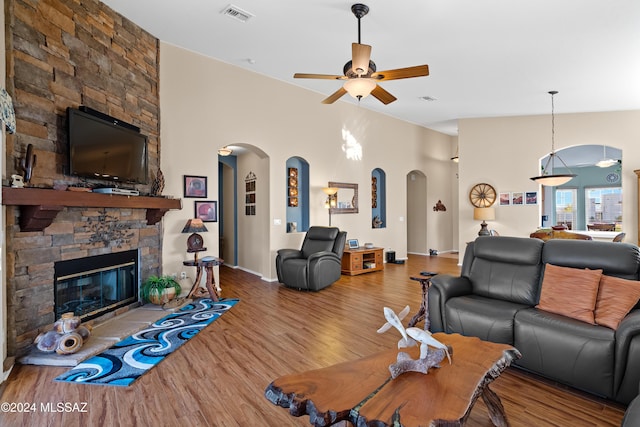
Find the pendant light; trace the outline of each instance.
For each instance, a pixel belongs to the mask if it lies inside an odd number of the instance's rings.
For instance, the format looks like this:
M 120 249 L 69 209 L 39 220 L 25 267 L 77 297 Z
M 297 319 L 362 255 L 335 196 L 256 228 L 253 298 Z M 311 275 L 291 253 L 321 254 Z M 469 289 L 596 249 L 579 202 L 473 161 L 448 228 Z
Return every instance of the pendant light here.
M 618 164 L 618 161 L 614 159 L 610 158 L 607 159 L 606 154 L 606 147 L 607 146 L 603 145 L 603 156 L 602 160 L 599 161 L 594 165 L 601 168 L 605 168 L 613 166 Z
M 551 134 L 551 152 L 548 159 L 543 168 L 540 176 L 529 178 L 545 186 L 558 186 L 566 183 L 578 175 L 571 173 L 570 169 L 562 159 L 555 153 L 555 127 L 554 104 L 553 97 L 559 92 L 555 91 L 548 92 L 551 96 L 551 121 L 552 125 Z M 563 174 L 554 174 L 554 166 L 556 156 L 561 163 L 562 163 L 569 173 Z

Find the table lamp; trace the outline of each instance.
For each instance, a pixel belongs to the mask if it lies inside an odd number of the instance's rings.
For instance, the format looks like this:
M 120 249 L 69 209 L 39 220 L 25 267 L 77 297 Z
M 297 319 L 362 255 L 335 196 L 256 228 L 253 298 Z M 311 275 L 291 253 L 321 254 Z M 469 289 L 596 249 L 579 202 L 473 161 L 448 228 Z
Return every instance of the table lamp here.
M 197 256 L 197 252 L 204 251 L 208 248 L 203 247 L 203 239 L 198 233 L 208 231 L 202 220 L 198 218 L 194 218 L 188 220 L 181 233 L 192 233 L 187 240 L 187 253 L 194 253 L 194 262 L 198 262 Z
M 495 209 L 492 207 L 475 207 L 474 210 L 474 220 L 482 220 L 480 232 L 479 230 L 478 235 L 481 236 L 485 236 L 490 235 L 489 229 L 488 231 L 487 226 L 486 220 L 495 220 Z

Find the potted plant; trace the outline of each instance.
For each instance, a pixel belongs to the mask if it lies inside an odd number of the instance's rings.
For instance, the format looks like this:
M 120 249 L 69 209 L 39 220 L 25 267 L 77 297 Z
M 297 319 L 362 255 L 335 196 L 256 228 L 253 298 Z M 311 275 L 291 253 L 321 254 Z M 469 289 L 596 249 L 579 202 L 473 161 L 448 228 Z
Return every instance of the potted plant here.
M 143 300 L 158 305 L 167 303 L 181 293 L 181 287 L 174 277 L 166 275 L 159 276 L 151 275 L 144 283 L 141 290 Z

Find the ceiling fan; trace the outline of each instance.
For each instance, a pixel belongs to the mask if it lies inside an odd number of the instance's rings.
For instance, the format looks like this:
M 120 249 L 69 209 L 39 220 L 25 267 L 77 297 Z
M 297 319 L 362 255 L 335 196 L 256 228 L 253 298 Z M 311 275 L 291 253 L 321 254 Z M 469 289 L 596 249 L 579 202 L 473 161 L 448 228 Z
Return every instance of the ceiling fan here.
M 345 64 L 343 70 L 344 75 L 336 75 L 295 73 L 293 78 L 328 79 L 345 80 L 345 85 L 321 102 L 325 104 L 331 104 L 347 93 L 359 100 L 370 94 L 386 105 L 398 99 L 380 86 L 378 82 L 398 79 L 428 76 L 429 72 L 428 65 L 423 65 L 384 71 L 377 71 L 375 63 L 371 59 L 371 45 L 361 44 L 360 23 L 361 18 L 369 12 L 368 6 L 361 4 L 353 4 L 351 10 L 358 21 L 358 43 L 352 43 L 352 60 Z

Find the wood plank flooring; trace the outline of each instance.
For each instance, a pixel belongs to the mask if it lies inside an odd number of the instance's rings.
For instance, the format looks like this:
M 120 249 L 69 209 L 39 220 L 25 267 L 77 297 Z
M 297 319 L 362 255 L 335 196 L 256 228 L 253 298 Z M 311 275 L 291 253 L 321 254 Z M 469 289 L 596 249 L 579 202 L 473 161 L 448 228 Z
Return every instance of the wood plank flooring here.
M 16 366 L 4 388 L 0 402 L 35 403 L 36 411 L 31 413 L 0 413 L 0 426 L 243 426 L 310 426 L 308 417 L 294 418 L 284 409 L 271 404 L 264 396 L 264 390 L 273 379 L 284 374 L 318 368 L 353 359 L 396 346 L 398 337 L 394 330 L 379 335 L 375 332 L 385 321 L 381 308 L 388 306 L 399 312 L 408 303 L 413 315 L 420 305 L 420 285 L 408 278 L 424 270 L 455 274 L 459 272 L 456 258 L 411 256 L 405 265 L 386 265 L 384 271 L 350 277 L 344 276 L 335 284 L 318 293 L 296 291 L 277 284 L 265 282 L 251 274 L 226 267 L 220 268 L 223 296 L 241 298 L 237 305 L 129 387 L 116 387 L 57 383 L 52 380 L 67 368 L 24 366 Z M 558 386 L 510 367 L 505 373 L 492 384 L 492 388 L 501 398 L 512 426 L 619 426 L 625 409 L 619 405 Z M 478 400 L 468 421 L 467 426 L 491 426 L 484 403 Z M 86 412 L 46 412 L 46 403 L 86 403 Z

